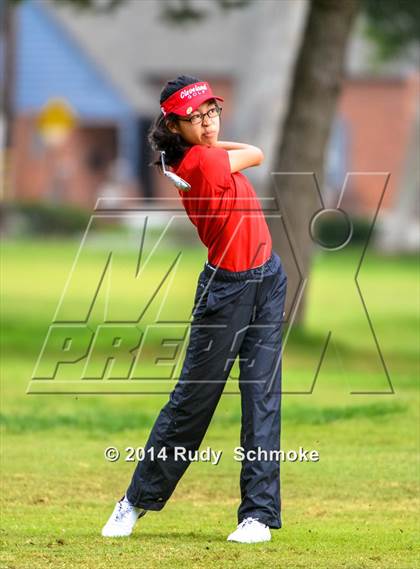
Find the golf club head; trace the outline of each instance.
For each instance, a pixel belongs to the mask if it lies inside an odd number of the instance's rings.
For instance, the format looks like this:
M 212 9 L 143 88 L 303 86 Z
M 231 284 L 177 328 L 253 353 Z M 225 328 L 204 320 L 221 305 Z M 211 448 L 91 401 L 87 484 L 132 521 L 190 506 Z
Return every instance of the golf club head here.
M 181 190 L 186 191 L 190 190 L 191 188 L 190 184 L 174 173 L 168 171 L 164 172 L 164 173 L 174 184 L 177 188 Z
M 161 162 L 162 166 L 163 174 L 168 177 L 177 188 L 177 189 L 181 190 L 186 191 L 190 190 L 191 188 L 190 184 L 174 173 L 166 170 L 164 159 L 165 151 L 160 151 L 161 153 Z

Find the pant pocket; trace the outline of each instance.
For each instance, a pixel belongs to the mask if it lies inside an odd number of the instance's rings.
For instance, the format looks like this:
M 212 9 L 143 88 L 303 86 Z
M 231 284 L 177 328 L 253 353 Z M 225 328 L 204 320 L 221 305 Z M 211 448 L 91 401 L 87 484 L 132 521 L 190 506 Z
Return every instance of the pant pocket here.
M 192 313 L 194 320 L 197 320 L 203 317 L 206 311 L 208 302 L 209 294 L 209 279 L 203 270 L 198 279 L 194 301 Z
M 247 280 L 237 281 L 225 281 L 213 280 L 209 286 L 209 293 L 207 299 L 207 309 L 208 313 L 214 313 L 224 308 L 229 304 L 236 301 L 243 293 L 246 288 L 249 284 Z

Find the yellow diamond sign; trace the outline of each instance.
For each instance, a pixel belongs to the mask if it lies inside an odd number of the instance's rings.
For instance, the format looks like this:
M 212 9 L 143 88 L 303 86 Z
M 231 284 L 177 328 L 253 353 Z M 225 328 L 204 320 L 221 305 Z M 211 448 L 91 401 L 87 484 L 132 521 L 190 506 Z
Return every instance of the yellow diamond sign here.
M 69 103 L 63 99 L 56 98 L 47 102 L 40 112 L 37 118 L 37 128 L 47 144 L 56 145 L 64 141 L 70 132 L 77 124 L 76 115 Z

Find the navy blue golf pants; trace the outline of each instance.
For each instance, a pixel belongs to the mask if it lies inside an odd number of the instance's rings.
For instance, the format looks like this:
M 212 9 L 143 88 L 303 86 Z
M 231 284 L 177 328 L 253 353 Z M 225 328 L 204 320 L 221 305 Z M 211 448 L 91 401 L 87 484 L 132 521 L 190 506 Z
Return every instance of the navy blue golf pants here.
M 255 517 L 272 528 L 281 528 L 280 459 L 273 451 L 280 450 L 282 331 L 287 283 L 287 278 L 279 256 L 274 251 L 264 265 L 247 271 L 233 272 L 206 264 L 198 279 L 188 346 L 180 377 L 155 422 L 145 447 L 145 459 L 138 462 L 126 494 L 128 499 L 136 506 L 149 510 L 161 510 L 189 465 L 189 460 L 175 460 L 174 447 L 182 447 L 192 452 L 199 449 L 221 396 L 234 361 L 239 355 L 241 408 L 242 413 L 240 443 L 245 457 L 241 464 L 240 484 L 241 502 L 238 511 L 238 524 L 247 516 Z M 266 459 L 253 460 L 259 449 L 268 451 Z M 158 451 L 166 446 L 166 460 L 157 459 Z M 246 458 L 248 451 L 255 451 L 250 459 Z M 147 452 L 153 446 L 154 453 Z

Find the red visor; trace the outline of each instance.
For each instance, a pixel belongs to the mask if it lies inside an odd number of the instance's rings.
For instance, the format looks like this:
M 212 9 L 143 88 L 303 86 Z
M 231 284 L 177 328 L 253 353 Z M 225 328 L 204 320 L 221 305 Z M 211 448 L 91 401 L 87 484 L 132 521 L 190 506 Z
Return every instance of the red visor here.
M 224 99 L 218 96 L 213 95 L 210 85 L 206 82 L 198 82 L 184 87 L 175 92 L 162 103 L 161 104 L 161 110 L 164 116 L 170 113 L 174 113 L 181 116 L 188 116 L 204 102 L 210 99 L 214 98 L 223 102 Z

